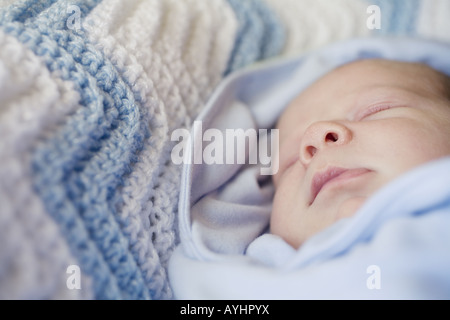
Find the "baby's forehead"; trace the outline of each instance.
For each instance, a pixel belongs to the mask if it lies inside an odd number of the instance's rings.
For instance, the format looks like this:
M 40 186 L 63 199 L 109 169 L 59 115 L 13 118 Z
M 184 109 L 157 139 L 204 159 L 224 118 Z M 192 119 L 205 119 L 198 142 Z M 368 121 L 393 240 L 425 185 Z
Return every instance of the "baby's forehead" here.
M 307 114 L 313 113 L 319 117 L 334 116 L 330 113 L 343 111 L 336 109 L 337 105 L 346 106 L 358 103 L 358 99 L 369 96 L 373 98 L 377 96 L 386 97 L 386 92 L 397 92 L 393 95 L 401 96 L 401 91 L 417 93 L 423 96 L 441 95 L 449 90 L 443 84 L 446 76 L 424 64 L 380 59 L 367 59 L 348 63 L 333 70 L 319 79 L 299 94 L 284 111 L 279 119 L 277 127 L 279 127 L 284 123 L 289 123 L 295 120 L 297 112 L 302 112 L 302 118 L 308 118 Z
M 440 78 L 441 73 L 426 64 L 418 62 L 408 62 L 395 60 L 381 59 L 360 59 L 337 67 L 318 80 L 317 82 L 324 80 L 337 80 L 343 77 L 356 77 L 363 76 L 367 79 L 367 76 L 379 76 L 408 75 L 434 77 Z M 416 81 L 421 81 L 422 77 L 417 77 Z
M 379 68 L 387 68 L 387 70 L 393 72 L 397 71 L 401 69 L 412 69 L 414 68 L 426 70 L 426 69 L 433 70 L 433 69 L 425 64 L 417 62 L 410 62 L 394 60 L 374 58 L 372 59 L 362 59 L 353 61 L 342 65 L 337 67 L 333 70 L 328 73 L 330 74 L 336 72 L 342 72 L 357 71 L 355 72 L 364 71 L 368 71 L 364 69 Z
M 397 80 L 402 81 L 403 86 L 410 85 L 425 85 L 428 89 L 437 90 L 441 93 L 449 83 L 450 79 L 448 76 L 434 69 L 425 63 L 415 62 L 408 62 L 395 60 L 381 59 L 363 59 L 346 64 L 336 68 L 326 75 L 322 80 L 335 81 L 342 81 L 343 78 L 348 80 L 350 86 L 352 78 L 356 78 L 360 81 L 369 81 L 379 77 L 379 80 Z
M 415 66 L 401 64 L 395 61 L 391 61 L 378 59 L 367 59 L 365 60 L 360 60 L 343 65 L 336 68 L 326 74 L 314 82 L 308 87 L 297 95 L 296 99 L 307 101 L 316 101 L 331 96 L 336 97 L 346 92 L 359 90 L 364 87 L 364 84 L 371 84 L 375 82 L 382 84 L 386 84 L 394 81 L 394 79 L 405 74 L 409 69 Z
M 351 93 L 357 93 L 371 86 L 398 87 L 413 91 L 417 91 L 427 94 L 448 95 L 450 81 L 449 77 L 437 71 L 425 64 L 381 59 L 365 59 L 348 63 L 333 70 L 316 81 L 297 96 L 298 99 L 302 99 L 308 101 L 316 101 L 322 98 L 326 99 L 330 97 L 337 98 L 342 94 Z

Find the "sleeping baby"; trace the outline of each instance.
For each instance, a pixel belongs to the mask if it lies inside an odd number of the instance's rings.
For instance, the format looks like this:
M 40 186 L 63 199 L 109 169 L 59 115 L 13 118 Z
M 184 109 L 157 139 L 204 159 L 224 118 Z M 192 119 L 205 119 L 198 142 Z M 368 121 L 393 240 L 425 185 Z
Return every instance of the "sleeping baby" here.
M 278 129 L 277 172 L 271 176 L 262 175 L 258 165 L 186 165 L 183 172 L 179 211 L 181 245 L 177 248 L 170 261 L 171 284 L 178 299 L 448 299 L 450 295 L 450 188 L 450 45 L 417 39 L 379 39 L 354 39 L 356 40 L 330 46 L 307 55 L 249 69 L 226 80 L 214 96 L 199 119 L 203 121 L 203 128 Z M 194 130 L 193 136 L 202 136 Z
M 424 163 L 450 154 L 450 79 L 445 75 L 423 64 L 374 59 L 356 61 L 340 67 L 321 78 L 292 101 L 278 121 L 280 167 L 273 180 L 276 189 L 271 218 L 271 233 L 281 237 L 295 248 L 300 247 L 305 240 L 342 218 L 352 216 L 370 196 L 387 183 L 409 170 Z

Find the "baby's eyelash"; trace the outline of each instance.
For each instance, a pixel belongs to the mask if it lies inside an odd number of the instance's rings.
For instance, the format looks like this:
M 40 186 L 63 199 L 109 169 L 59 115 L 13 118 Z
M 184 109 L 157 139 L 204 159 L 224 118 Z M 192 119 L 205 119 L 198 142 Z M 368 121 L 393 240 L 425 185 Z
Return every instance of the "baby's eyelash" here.
M 387 105 L 376 105 L 368 107 L 368 108 L 361 112 L 361 113 L 358 118 L 361 120 L 369 116 L 385 110 L 391 109 L 393 106 L 389 104 L 385 104 Z

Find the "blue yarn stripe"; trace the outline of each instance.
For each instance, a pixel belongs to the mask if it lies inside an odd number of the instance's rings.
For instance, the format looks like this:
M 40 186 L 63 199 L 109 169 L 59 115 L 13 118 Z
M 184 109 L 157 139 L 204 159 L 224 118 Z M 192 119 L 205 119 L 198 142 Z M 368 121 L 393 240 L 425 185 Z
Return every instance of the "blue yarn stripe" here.
M 14 21 L 22 23 L 28 19 L 37 15 L 50 6 L 58 0 L 44 0 L 40 1 L 30 0 L 20 0 L 15 2 L 14 1 L 14 5 L 9 7 L 8 10 L 3 10 L 0 14 L 0 21 L 5 22 L 12 22 Z
M 120 196 L 116 191 L 123 181 L 149 133 L 148 125 L 140 121 L 139 107 L 130 90 L 122 80 L 113 65 L 80 36 L 68 30 L 63 29 L 70 14 L 65 12 L 69 5 L 78 5 L 83 13 L 89 12 L 100 1 L 60 1 L 48 7 L 42 12 L 44 6 L 36 0 L 36 10 L 30 10 L 33 1 L 27 1 L 26 15 L 15 12 L 15 17 L 27 18 L 23 22 L 2 23 L 5 30 L 19 39 L 43 59 L 51 71 L 58 70 L 64 80 L 73 81 L 81 97 L 80 104 L 84 107 L 76 112 L 53 136 L 38 147 L 33 158 L 34 184 L 37 192 L 42 198 L 48 211 L 60 225 L 73 254 L 77 257 L 84 273 L 93 276 L 95 296 L 100 299 L 146 299 L 152 297 L 146 287 L 141 273 L 129 250 L 128 242 L 121 232 L 119 222 L 115 220 L 115 204 Z
M 274 13 L 267 6 L 263 0 L 228 0 L 230 7 L 234 10 L 238 23 L 237 37 L 231 54 L 225 74 L 244 67 L 259 60 L 271 57 L 280 53 L 283 48 L 285 42 L 286 34 L 283 24 Z
M 284 24 L 280 18 L 276 15 L 273 9 L 267 6 L 263 0 L 257 0 L 261 1 L 260 5 L 256 8 L 262 21 L 264 21 L 265 26 L 265 32 L 263 37 L 262 50 L 262 54 L 260 59 L 266 59 L 274 57 L 281 53 L 285 45 L 287 37 L 287 33 L 286 28 Z

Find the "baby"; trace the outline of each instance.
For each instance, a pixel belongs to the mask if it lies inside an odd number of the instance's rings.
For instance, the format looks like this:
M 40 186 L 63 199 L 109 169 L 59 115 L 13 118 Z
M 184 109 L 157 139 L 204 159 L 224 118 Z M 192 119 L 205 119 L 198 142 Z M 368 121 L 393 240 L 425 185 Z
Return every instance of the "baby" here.
M 276 189 L 271 220 L 271 233 L 280 236 L 295 248 L 300 247 L 308 238 L 342 218 L 352 216 L 370 196 L 386 184 L 407 171 L 423 163 L 450 154 L 450 78 L 423 64 L 390 61 L 373 59 L 356 61 L 338 68 L 323 77 L 300 94 L 286 109 L 278 121 L 280 167 L 273 180 Z

